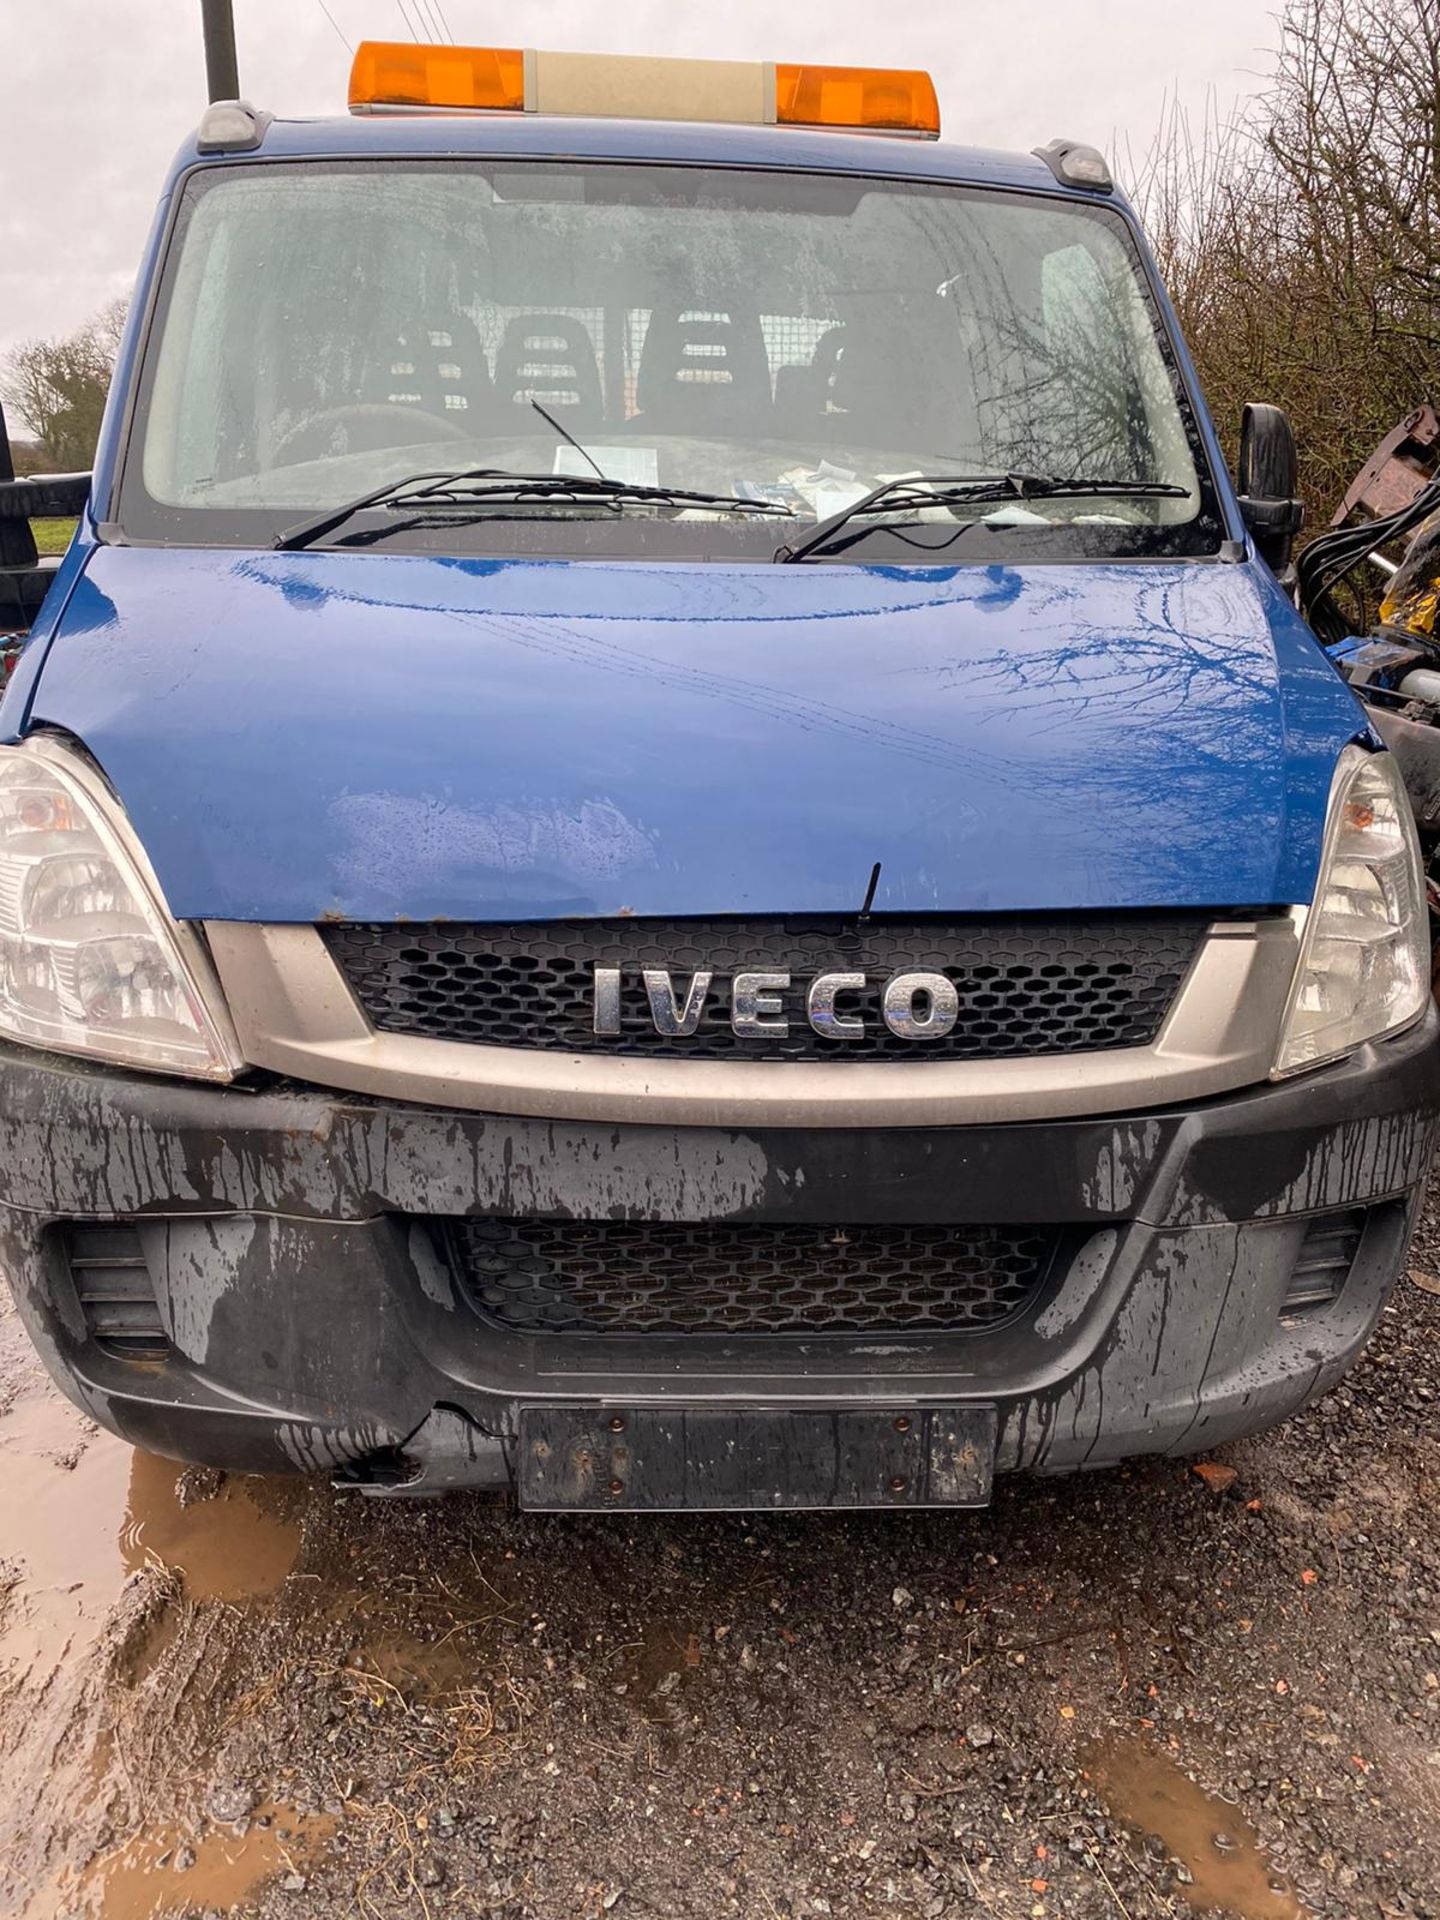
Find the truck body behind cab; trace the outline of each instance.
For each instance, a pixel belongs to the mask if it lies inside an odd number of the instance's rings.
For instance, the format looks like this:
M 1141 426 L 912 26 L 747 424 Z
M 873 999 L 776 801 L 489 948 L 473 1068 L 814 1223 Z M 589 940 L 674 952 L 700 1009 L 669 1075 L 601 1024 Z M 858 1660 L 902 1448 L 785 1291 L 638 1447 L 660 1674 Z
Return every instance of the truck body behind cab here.
M 66 1391 L 140 1445 L 246 1469 L 323 1469 L 376 1491 L 500 1486 L 537 1508 L 981 1503 L 997 1469 L 1063 1469 L 1216 1444 L 1281 1417 L 1336 1380 L 1368 1337 L 1402 1259 L 1432 1143 L 1437 1076 L 1414 834 L 1386 754 L 1252 545 L 1144 240 L 1106 180 L 1068 181 L 1063 156 L 1007 158 L 883 136 L 516 114 L 255 124 L 227 150 L 183 153 L 162 204 L 83 524 L 0 712 L 0 1247 L 28 1325 Z

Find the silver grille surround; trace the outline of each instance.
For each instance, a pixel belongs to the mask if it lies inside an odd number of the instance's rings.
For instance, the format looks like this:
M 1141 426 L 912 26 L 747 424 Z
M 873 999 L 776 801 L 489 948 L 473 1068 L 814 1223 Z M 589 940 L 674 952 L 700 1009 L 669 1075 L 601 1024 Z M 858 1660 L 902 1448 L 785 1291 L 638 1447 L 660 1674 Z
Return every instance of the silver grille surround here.
M 1295 908 L 1248 920 L 1217 920 L 1204 940 L 1155 1040 L 1150 1046 L 997 1060 L 892 1062 L 703 1060 L 596 1057 L 517 1047 L 486 1046 L 376 1031 L 315 926 L 212 921 L 203 926 L 248 1063 L 329 1088 L 413 1103 L 544 1119 L 741 1129 L 989 1124 L 1139 1111 L 1214 1096 L 1264 1082 L 1270 1075 L 1303 933 L 1305 909 Z

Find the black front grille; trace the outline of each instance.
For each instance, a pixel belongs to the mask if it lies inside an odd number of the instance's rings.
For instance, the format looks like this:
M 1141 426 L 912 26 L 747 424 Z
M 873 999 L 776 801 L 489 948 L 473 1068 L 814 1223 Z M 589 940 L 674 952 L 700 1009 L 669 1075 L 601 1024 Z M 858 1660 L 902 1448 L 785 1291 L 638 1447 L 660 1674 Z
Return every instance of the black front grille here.
M 586 1053 L 761 1060 L 989 1060 L 1143 1046 L 1154 1040 L 1212 916 L 1187 914 L 987 920 L 778 918 L 759 920 L 601 920 L 546 924 L 342 925 L 323 929 L 329 947 L 371 1021 L 379 1030 L 471 1043 Z M 886 980 L 910 971 L 943 973 L 959 990 L 960 1016 L 949 1035 L 927 1040 L 897 1037 L 883 1023 L 880 1002 Z M 738 1037 L 731 1029 L 731 977 L 741 971 L 787 972 L 795 984 L 782 997 L 789 1032 L 763 1039 Z M 670 972 L 681 1005 L 691 977 L 702 968 L 715 974 L 698 1029 L 690 1038 L 663 1038 L 655 1029 L 640 971 L 646 967 Z M 842 995 L 840 1012 L 863 1020 L 863 1036 L 841 1040 L 816 1034 L 807 1021 L 804 992 L 814 975 L 835 971 L 865 973 L 866 988 Z M 621 1034 L 598 1038 L 594 1031 L 593 970 L 597 965 L 622 969 Z
M 482 1219 L 450 1223 L 452 1263 L 474 1308 L 517 1332 L 615 1335 L 972 1332 L 995 1328 L 1023 1310 L 1044 1286 L 1062 1236 L 1052 1227 L 844 1226 Z

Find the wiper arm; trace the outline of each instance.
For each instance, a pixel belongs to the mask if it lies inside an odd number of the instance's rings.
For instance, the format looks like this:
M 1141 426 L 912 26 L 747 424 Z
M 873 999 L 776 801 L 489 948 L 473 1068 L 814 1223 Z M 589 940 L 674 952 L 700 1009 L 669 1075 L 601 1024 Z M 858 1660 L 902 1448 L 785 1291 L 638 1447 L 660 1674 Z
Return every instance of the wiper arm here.
M 368 508 L 419 509 L 422 517 L 452 509 L 469 510 L 482 517 L 491 503 L 523 503 L 527 501 L 604 501 L 620 512 L 629 501 L 682 507 L 695 506 L 740 513 L 791 517 L 789 509 L 776 502 L 746 500 L 736 495 L 616 480 L 601 476 L 516 473 L 506 469 L 481 468 L 451 473 L 420 474 L 380 487 L 338 508 L 330 509 L 278 534 L 272 543 L 275 550 L 298 550 L 309 546 Z
M 827 544 L 855 520 L 879 512 L 897 516 L 921 506 L 945 505 L 965 500 L 1016 495 L 1023 498 L 1027 489 L 1043 482 L 1044 476 L 1013 473 L 998 475 L 975 475 L 915 476 L 887 481 L 850 505 L 818 522 L 808 533 L 779 547 L 773 556 L 777 563 L 792 563 L 804 559 Z
M 283 530 L 272 539 L 272 549 L 279 551 L 304 549 L 368 508 L 403 499 L 411 489 L 424 488 L 431 483 L 443 486 L 464 481 L 497 477 L 504 470 L 487 468 L 461 471 L 422 472 L 389 482 L 339 506 L 309 517 Z
M 869 526 L 855 529 L 852 538 L 856 540 L 918 509 L 992 500 L 1069 497 L 1188 497 L 1189 490 L 1174 483 L 1100 478 L 1068 478 L 1015 471 L 1001 475 L 955 475 L 903 478 L 887 482 L 859 500 L 822 521 L 800 538 L 783 544 L 774 554 L 776 563 L 795 563 L 824 550 L 856 520 L 884 516 Z

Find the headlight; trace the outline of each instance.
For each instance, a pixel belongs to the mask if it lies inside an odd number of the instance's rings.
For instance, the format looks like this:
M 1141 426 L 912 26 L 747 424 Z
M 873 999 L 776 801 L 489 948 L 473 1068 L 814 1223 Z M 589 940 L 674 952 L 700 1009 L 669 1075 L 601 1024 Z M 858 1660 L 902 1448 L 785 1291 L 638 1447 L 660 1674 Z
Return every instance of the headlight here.
M 113 797 L 90 764 L 55 740 L 40 736 L 16 748 L 0 749 L 0 1036 L 37 1046 L 128 1065 L 222 1081 L 232 1077 L 244 1064 L 204 949 L 191 931 L 172 920 L 151 869 Z
M 1423 1011 L 1429 990 L 1428 922 L 1420 852 L 1412 814 L 1393 756 L 1350 747 L 1342 754 L 1334 781 L 1315 899 L 1307 918 L 1301 954 L 1274 1073 L 1277 1077 L 1319 1064 L 1409 1024 Z

